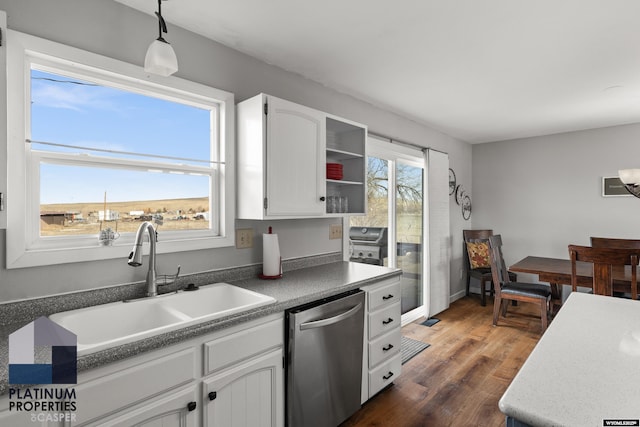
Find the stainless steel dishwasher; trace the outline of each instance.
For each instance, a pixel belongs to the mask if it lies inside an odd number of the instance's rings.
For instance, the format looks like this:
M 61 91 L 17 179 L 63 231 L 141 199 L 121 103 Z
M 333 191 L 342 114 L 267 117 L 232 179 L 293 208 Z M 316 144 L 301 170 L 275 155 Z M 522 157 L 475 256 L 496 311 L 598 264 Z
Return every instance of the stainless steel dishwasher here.
M 352 291 L 287 310 L 286 402 L 287 422 L 288 427 L 336 427 L 360 408 L 362 377 L 364 313 L 365 294 L 362 290 Z

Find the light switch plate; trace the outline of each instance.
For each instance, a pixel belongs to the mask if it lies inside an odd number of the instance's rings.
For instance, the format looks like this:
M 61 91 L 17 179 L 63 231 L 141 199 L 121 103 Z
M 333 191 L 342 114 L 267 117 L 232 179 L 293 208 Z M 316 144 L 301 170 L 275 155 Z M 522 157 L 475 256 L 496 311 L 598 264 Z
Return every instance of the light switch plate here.
M 248 228 L 246 229 L 236 229 L 236 248 L 240 249 L 247 248 L 253 248 L 253 229 Z
M 330 227 L 329 239 L 341 239 L 342 237 L 342 232 L 343 228 L 341 224 L 331 224 Z

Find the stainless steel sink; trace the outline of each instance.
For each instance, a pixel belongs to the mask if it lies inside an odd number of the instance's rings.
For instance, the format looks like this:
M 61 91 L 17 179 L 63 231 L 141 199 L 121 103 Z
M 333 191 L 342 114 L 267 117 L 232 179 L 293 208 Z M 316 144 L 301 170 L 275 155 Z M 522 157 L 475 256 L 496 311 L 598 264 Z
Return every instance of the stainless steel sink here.
M 179 293 L 153 298 L 148 298 L 130 302 L 118 302 L 53 314 L 49 318 L 77 335 L 78 355 L 86 354 L 178 329 L 184 327 L 220 318 L 244 311 L 256 308 L 275 302 L 275 298 L 225 283 L 219 283 L 200 287 L 197 291 Z

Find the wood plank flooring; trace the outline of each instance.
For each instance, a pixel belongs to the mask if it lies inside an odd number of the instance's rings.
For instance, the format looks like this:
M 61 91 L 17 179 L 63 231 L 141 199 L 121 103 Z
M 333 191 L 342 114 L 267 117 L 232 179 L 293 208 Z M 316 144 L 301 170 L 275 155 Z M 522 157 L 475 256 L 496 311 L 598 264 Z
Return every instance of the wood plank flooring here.
M 464 426 L 505 426 L 505 419 L 498 407 L 498 402 L 507 387 L 536 344 L 541 335 L 541 325 L 536 305 L 520 303 L 517 307 L 510 306 L 506 319 L 501 318 L 497 327 L 492 326 L 492 301 L 488 301 L 487 306 L 482 307 L 478 296 L 473 295 L 454 302 L 450 308 L 436 316 L 441 321 L 431 327 L 420 325 L 421 319 L 403 327 L 403 336 L 427 342 L 430 346 L 405 364 L 401 375 L 394 384 L 369 401 L 340 427 L 379 426 L 383 427 Z

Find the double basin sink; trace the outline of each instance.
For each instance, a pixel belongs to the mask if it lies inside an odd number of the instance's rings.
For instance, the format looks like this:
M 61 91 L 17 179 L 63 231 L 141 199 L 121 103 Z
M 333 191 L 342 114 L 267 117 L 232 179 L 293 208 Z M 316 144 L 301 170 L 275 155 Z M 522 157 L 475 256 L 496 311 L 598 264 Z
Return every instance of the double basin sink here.
M 76 334 L 78 356 L 139 340 L 145 338 L 232 315 L 244 311 L 264 306 L 276 301 L 274 298 L 226 283 L 218 283 L 201 287 L 194 291 L 182 291 L 171 294 L 125 302 L 117 302 L 52 314 L 49 318 L 61 326 Z

